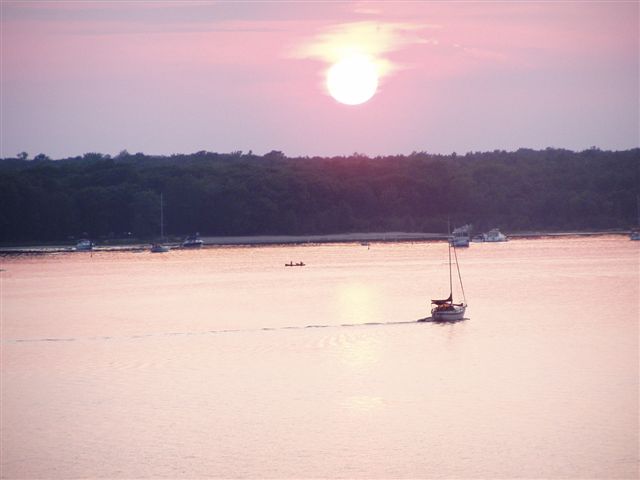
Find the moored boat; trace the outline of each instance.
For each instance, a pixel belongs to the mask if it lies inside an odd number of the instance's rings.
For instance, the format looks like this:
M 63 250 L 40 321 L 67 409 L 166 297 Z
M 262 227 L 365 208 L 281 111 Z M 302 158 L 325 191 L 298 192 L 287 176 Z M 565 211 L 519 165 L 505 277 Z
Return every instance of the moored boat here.
M 163 195 L 161 192 L 160 197 L 160 243 L 153 243 L 150 249 L 150 253 L 165 253 L 169 251 L 169 247 L 164 245 L 161 243 L 164 239 L 164 227 L 163 204 Z
M 182 245 L 183 248 L 198 248 L 202 247 L 203 243 L 203 242 L 198 236 L 198 234 L 195 234 L 186 238 Z
M 640 227 L 636 228 L 635 228 L 630 231 L 630 240 L 635 241 L 640 241 Z M 638 225 L 640 225 L 640 196 L 637 196 L 637 205 L 638 221 Z
M 90 240 L 86 239 L 82 239 L 77 242 L 75 249 L 77 251 L 89 251 L 93 249 L 94 245 L 94 243 Z
M 453 230 L 450 239 L 450 244 L 455 247 L 468 247 L 470 240 L 471 225 L 464 225 Z
M 170 250 L 168 246 L 157 243 L 153 243 L 150 249 L 150 252 L 155 253 L 164 253 L 169 251 Z
M 495 228 L 484 234 L 483 235 L 483 241 L 486 242 L 503 242 L 508 241 L 508 238 L 496 228 Z

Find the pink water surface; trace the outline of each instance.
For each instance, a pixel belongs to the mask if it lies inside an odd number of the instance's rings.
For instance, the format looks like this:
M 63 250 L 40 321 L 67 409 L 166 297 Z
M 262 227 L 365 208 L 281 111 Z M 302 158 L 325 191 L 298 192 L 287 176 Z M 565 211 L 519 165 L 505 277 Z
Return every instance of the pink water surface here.
M 637 478 L 638 472 L 638 337 L 640 245 L 621 236 L 515 240 L 501 244 L 476 244 L 458 252 L 469 309 L 464 322 L 442 325 L 414 321 L 429 315 L 429 299 L 448 294 L 446 247 L 444 243 L 360 244 L 213 248 L 165 253 L 101 252 L 2 258 L 1 278 L 1 478 L 203 478 Z M 288 261 L 305 261 L 306 267 L 283 267 Z

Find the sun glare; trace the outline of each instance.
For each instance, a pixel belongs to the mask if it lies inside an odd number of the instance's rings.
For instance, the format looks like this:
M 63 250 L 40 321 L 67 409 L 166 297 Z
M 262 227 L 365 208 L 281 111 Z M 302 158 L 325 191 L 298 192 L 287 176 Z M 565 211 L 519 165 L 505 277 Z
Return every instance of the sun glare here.
M 369 57 L 362 55 L 354 55 L 344 58 L 331 66 L 327 72 L 327 88 L 332 97 L 339 102 L 348 105 L 356 105 L 361 104 L 371 99 L 376 92 L 378 85 L 378 72 L 375 64 Z

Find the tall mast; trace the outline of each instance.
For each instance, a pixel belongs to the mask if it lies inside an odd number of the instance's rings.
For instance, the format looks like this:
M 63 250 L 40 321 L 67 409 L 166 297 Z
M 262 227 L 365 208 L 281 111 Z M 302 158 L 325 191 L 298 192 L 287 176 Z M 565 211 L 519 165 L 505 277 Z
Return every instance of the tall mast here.
M 451 245 L 452 241 L 451 234 L 450 223 L 448 219 L 448 249 L 449 263 L 450 291 L 450 295 L 449 297 L 453 303 L 452 290 L 452 274 L 451 253 Z
M 451 252 L 451 242 L 449 239 L 449 247 L 448 251 L 449 259 L 449 267 L 450 287 L 450 297 L 449 297 L 453 303 L 452 290 L 452 271 Z
M 163 194 L 161 191 L 160 200 L 160 216 L 161 236 L 161 240 L 162 242 L 164 238 L 164 234 L 163 215 Z

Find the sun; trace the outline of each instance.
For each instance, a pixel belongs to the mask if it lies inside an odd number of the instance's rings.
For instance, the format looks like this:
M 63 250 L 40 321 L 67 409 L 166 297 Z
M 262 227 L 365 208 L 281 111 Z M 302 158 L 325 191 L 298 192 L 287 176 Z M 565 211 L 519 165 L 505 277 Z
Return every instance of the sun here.
M 372 59 L 363 55 L 352 55 L 342 59 L 331 66 L 327 72 L 326 84 L 329 92 L 332 97 L 339 102 L 348 105 L 356 105 L 364 103 L 373 97 L 377 90 L 378 84 L 378 74 L 376 66 Z

